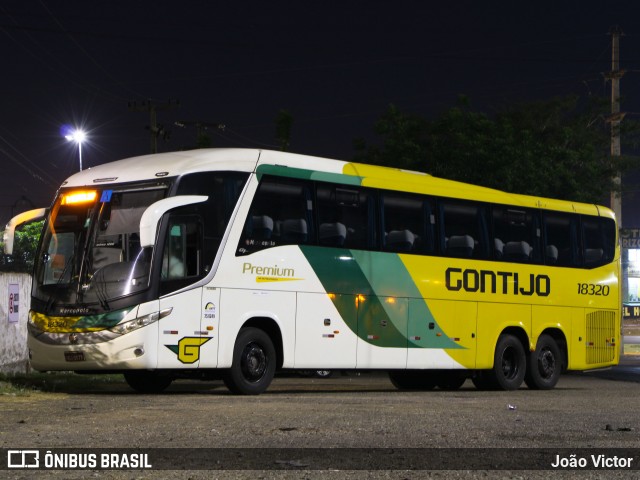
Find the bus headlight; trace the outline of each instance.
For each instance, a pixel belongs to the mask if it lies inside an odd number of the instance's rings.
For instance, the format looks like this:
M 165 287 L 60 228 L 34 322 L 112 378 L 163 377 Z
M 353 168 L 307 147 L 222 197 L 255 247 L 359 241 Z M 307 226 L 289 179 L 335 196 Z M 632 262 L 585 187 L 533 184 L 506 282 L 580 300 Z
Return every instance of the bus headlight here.
M 109 329 L 111 332 L 122 335 L 126 334 L 138 329 L 149 325 L 171 314 L 172 308 L 170 308 L 159 312 L 156 312 L 125 322 L 116 325 Z
M 159 320 L 160 316 L 160 312 L 154 312 L 154 313 L 141 317 L 136 318 L 132 320 L 122 323 L 118 324 L 109 330 L 113 332 L 122 335 L 129 333 L 133 331 L 151 324 Z

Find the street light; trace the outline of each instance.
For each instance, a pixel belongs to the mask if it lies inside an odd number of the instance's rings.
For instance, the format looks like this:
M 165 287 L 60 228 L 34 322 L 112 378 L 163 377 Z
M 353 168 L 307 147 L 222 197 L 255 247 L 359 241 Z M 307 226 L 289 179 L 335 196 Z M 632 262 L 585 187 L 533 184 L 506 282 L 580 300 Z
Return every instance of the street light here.
M 77 129 L 64 136 L 67 140 L 76 142 L 78 146 L 79 158 L 79 170 L 82 171 L 82 142 L 86 139 L 86 135 L 84 131 L 79 129 Z

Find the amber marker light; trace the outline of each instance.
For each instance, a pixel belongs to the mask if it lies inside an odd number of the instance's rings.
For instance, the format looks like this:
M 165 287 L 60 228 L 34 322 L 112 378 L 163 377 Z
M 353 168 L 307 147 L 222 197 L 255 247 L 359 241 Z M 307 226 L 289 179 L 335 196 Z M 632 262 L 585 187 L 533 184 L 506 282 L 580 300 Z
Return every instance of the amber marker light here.
M 72 192 L 65 194 L 62 198 L 61 205 L 71 205 L 87 203 L 92 203 L 96 201 L 97 195 L 97 191 L 93 190 L 86 191 L 78 191 Z

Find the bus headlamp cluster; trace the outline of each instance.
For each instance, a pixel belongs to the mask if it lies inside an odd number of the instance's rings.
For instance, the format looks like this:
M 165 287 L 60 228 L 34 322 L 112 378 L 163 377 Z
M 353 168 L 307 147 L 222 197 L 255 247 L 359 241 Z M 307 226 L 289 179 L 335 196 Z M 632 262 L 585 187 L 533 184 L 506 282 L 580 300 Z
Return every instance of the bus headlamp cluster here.
M 160 318 L 160 312 L 155 312 L 141 317 L 139 317 L 134 319 L 117 325 L 111 328 L 110 331 L 122 335 L 129 333 L 133 331 L 151 324 L 159 320 Z
M 125 322 L 116 325 L 109 330 L 114 333 L 122 335 L 126 334 L 138 329 L 149 325 L 171 314 L 173 308 L 169 308 L 158 312 L 154 312 L 150 314 Z

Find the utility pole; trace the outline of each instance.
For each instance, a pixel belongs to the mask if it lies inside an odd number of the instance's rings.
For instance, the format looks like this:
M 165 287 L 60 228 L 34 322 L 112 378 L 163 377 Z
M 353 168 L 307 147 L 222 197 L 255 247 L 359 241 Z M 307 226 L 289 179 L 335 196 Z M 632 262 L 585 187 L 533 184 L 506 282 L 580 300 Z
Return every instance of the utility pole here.
M 150 122 L 149 126 L 150 134 L 150 149 L 151 153 L 157 153 L 157 137 L 162 136 L 167 137 L 168 132 L 164 130 L 164 126 L 157 126 L 157 110 L 168 110 L 179 106 L 179 100 L 169 100 L 166 102 L 158 102 L 154 103 L 152 100 L 148 100 L 138 103 L 134 101 L 127 104 L 130 111 L 148 111 L 150 115 Z
M 619 40 L 622 32 L 619 26 L 613 26 L 610 31 L 612 38 L 612 67 L 610 72 L 605 77 L 611 81 L 611 114 L 608 119 L 611 125 L 611 148 L 610 146 L 611 159 L 615 167 L 617 158 L 621 156 L 621 146 L 620 125 L 625 115 L 620 109 L 620 79 L 625 72 L 620 69 L 619 60 Z M 618 229 L 622 232 L 622 206 L 621 175 L 620 170 L 617 170 L 614 180 L 614 191 L 611 192 L 611 197 L 610 202 L 618 223 Z M 624 302 L 628 301 L 629 295 L 628 272 L 628 249 L 622 247 L 621 251 L 622 261 L 621 284 L 622 300 Z M 620 347 L 620 354 L 624 354 L 624 341 L 622 341 Z
M 607 79 L 611 80 L 611 114 L 607 120 L 611 125 L 611 149 L 610 151 L 613 162 L 621 155 L 620 125 L 625 115 L 620 109 L 620 78 L 626 73 L 619 67 L 619 41 L 622 31 L 619 26 L 614 26 L 610 31 L 612 38 L 612 67 L 610 72 L 605 75 Z M 610 202 L 620 228 L 622 227 L 622 211 L 620 185 L 621 187 L 621 175 L 618 170 L 614 179 L 614 191 L 611 192 Z
M 192 126 L 196 126 L 196 144 L 197 148 L 203 148 L 201 143 L 206 136 L 206 131 L 210 128 L 225 131 L 226 125 L 222 123 L 209 122 L 197 121 L 192 121 L 180 120 L 175 122 L 174 121 L 174 125 L 182 128 L 186 128 Z M 205 143 L 210 144 L 210 140 Z

